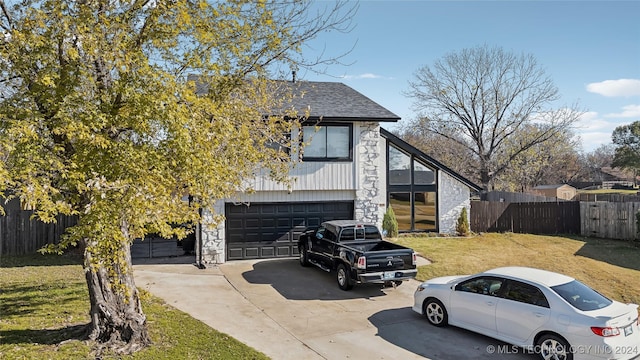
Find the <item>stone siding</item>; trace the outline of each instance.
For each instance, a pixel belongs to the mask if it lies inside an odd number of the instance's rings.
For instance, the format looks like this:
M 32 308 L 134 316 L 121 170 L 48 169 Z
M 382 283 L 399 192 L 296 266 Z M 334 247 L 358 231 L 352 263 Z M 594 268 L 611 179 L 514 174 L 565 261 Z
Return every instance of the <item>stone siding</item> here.
M 203 222 L 201 234 L 202 248 L 202 258 L 204 263 L 213 263 L 220 264 L 225 262 L 226 258 L 225 227 L 225 221 L 217 221 L 218 225 L 214 226 L 216 222 L 214 218 L 214 214 L 224 214 L 225 205 L 223 201 L 218 201 L 214 207 L 213 212 L 207 211 L 208 210 L 203 211 Z M 199 252 L 200 250 L 196 243 L 196 259 L 199 259 Z
M 355 219 L 364 222 L 374 224 L 381 228 L 384 211 L 384 207 L 386 195 L 386 186 L 381 179 L 381 175 L 386 171 L 385 157 L 382 154 L 380 128 L 378 123 L 361 123 L 360 126 L 359 138 L 357 142 L 356 156 L 355 163 L 357 167 L 357 172 L 356 197 L 354 204 Z
M 440 171 L 439 174 L 438 194 L 439 204 L 439 232 L 443 234 L 456 234 L 456 226 L 458 217 L 459 217 L 463 207 L 467 207 L 467 215 L 470 216 L 470 201 L 469 188 L 449 175 Z

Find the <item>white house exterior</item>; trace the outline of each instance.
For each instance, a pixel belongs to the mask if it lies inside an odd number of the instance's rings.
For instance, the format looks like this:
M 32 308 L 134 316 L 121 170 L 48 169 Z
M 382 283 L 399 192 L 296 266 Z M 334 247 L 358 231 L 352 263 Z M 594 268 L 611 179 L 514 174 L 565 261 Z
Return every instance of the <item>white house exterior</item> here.
M 239 193 L 233 198 L 220 201 L 211 209 L 203 213 L 204 221 L 196 231 L 195 244 L 187 248 L 184 241 L 176 247 L 176 240 L 170 242 L 155 238 L 134 242 L 132 249 L 132 257 L 160 257 L 195 253 L 197 263 L 222 263 L 233 260 L 297 256 L 297 240 L 302 231 L 328 220 L 353 219 L 381 226 L 384 214 L 389 205 L 394 209 L 401 232 L 425 231 L 443 233 L 455 233 L 456 222 L 463 207 L 470 213 L 470 192 L 481 190 L 477 186 L 383 128 L 380 124 L 397 122 L 400 118 L 360 93 L 341 83 L 325 82 L 292 82 L 287 84 L 296 95 L 293 107 L 307 116 L 300 129 L 293 131 L 291 139 L 305 141 L 302 160 L 289 172 L 293 181 L 289 187 L 260 176 L 247 180 L 252 190 L 251 194 Z M 212 220 L 214 215 L 224 215 L 225 220 L 214 226 Z M 293 158 L 297 156 L 297 149 L 291 149 Z
M 480 190 L 475 185 L 382 128 L 381 123 L 398 121 L 399 117 L 344 84 L 335 83 L 299 82 L 291 86 L 305 93 L 296 106 L 310 109 L 309 118 L 314 125 L 302 128 L 291 136 L 307 139 L 312 131 L 311 144 L 305 148 L 304 159 L 290 172 L 293 182 L 290 188 L 262 177 L 252 179 L 253 194 L 238 193 L 235 198 L 220 202 L 204 216 L 211 218 L 212 214 L 224 215 L 226 220 L 217 226 L 202 225 L 196 240 L 196 256 L 204 263 L 223 263 L 230 260 L 297 256 L 297 236 L 309 226 L 316 226 L 324 221 L 338 219 L 353 219 L 381 226 L 384 214 L 388 205 L 393 206 L 399 221 L 401 231 L 433 231 L 441 233 L 454 233 L 457 219 L 463 206 L 470 212 L 470 190 Z

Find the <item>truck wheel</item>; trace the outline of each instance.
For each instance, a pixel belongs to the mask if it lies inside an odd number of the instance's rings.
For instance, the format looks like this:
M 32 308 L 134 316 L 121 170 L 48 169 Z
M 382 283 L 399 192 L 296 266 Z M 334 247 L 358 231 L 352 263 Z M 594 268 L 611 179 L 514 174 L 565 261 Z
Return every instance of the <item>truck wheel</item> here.
M 305 267 L 309 265 L 307 250 L 305 245 L 300 245 L 298 251 L 299 249 L 299 261 L 301 266 Z
M 346 266 L 342 263 L 338 265 L 337 270 L 337 276 L 336 274 L 338 284 L 340 288 L 341 289 L 347 291 L 353 288 L 353 283 L 348 270 Z
M 393 287 L 395 288 L 399 286 L 404 282 L 402 281 L 385 281 L 384 283 L 384 287 Z

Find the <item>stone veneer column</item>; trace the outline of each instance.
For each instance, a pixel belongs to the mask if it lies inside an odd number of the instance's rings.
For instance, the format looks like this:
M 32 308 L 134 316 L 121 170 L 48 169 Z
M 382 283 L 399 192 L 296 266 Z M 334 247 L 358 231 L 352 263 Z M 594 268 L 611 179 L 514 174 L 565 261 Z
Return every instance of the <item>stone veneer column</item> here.
M 385 158 L 382 155 L 379 126 L 379 123 L 359 123 L 359 140 L 357 143 L 355 165 L 357 168 L 356 198 L 354 204 L 355 219 L 361 221 L 374 224 L 381 228 L 384 211 L 384 207 L 385 201 L 384 197 L 385 191 L 382 189 L 387 185 L 382 183 L 381 178 L 381 172 L 386 170 Z
M 225 262 L 226 254 L 225 239 L 224 241 L 225 231 L 225 225 L 224 221 L 220 221 L 216 227 L 213 214 L 223 214 L 225 205 L 223 201 L 218 201 L 214 207 L 214 212 L 203 210 L 203 221 L 201 234 L 202 248 L 202 258 L 204 263 L 213 263 L 220 264 Z M 199 251 L 198 244 L 196 244 L 196 260 L 199 260 Z
M 469 188 L 449 175 L 440 171 L 439 176 L 438 192 L 439 206 L 439 232 L 445 234 L 455 234 L 456 230 L 457 220 L 461 212 L 463 207 L 467 207 L 467 215 L 470 220 L 470 192 Z

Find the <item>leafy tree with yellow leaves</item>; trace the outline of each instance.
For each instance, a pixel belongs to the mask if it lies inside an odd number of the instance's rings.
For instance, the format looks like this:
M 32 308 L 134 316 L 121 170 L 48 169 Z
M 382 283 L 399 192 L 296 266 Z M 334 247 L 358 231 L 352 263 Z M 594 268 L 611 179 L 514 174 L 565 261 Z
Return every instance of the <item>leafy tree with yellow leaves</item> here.
M 278 68 L 310 68 L 339 59 L 304 58 L 301 47 L 325 30 L 348 31 L 355 7 L 342 0 L 319 11 L 308 1 L 263 1 L 145 0 L 111 1 L 27 0 L 13 3 L 0 0 L 0 124 L 0 194 L 6 198 L 19 198 L 23 204 L 35 209 L 37 218 L 52 222 L 58 214 L 77 215 L 78 225 L 69 229 L 60 245 L 45 250 L 58 252 L 70 245 L 79 245 L 84 250 L 84 268 L 91 303 L 88 337 L 100 347 L 107 347 L 120 353 L 132 353 L 150 344 L 145 319 L 133 278 L 130 251 L 132 240 L 151 232 L 183 238 L 190 229 L 171 225 L 200 222 L 199 210 L 242 189 L 244 180 L 266 171 L 275 179 L 284 181 L 295 155 L 275 149 L 269 144 L 290 142 L 288 135 L 295 121 L 282 121 L 296 116 L 286 112 L 286 96 L 277 97 L 270 80 Z M 189 74 L 198 74 L 198 82 L 189 81 Z M 183 201 L 185 193 L 196 201 Z

